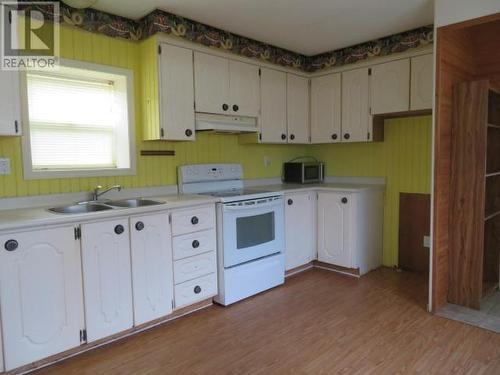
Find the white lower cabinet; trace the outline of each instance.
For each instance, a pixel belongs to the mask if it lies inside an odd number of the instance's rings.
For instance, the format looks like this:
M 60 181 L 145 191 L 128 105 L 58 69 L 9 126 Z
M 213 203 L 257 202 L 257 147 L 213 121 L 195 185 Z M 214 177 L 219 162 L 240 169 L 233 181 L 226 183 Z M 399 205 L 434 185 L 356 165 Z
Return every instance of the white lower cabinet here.
M 130 233 L 132 268 L 133 302 L 134 308 L 134 322 L 136 326 L 167 315 L 172 312 L 173 290 L 172 259 L 172 240 L 168 213 L 159 213 L 161 214 L 131 217 L 130 222 L 131 233 Z
M 318 247 L 318 261 L 348 268 L 360 269 L 358 274 L 362 275 L 378 267 L 382 264 L 383 203 L 384 197 L 383 189 L 366 189 L 355 191 L 322 191 L 318 193 L 318 227 L 317 235 Z
M 302 192 L 285 195 L 285 269 L 288 270 L 301 266 L 310 262 L 316 258 L 316 192 L 313 191 L 309 192 Z
M 8 371 L 52 355 L 62 352 L 80 345 L 80 331 L 83 327 L 83 308 L 81 264 L 79 242 L 75 239 L 73 226 L 0 235 L 0 299 L 5 369 Z
M 91 342 L 123 331 L 133 326 L 132 286 L 130 248 L 128 224 L 127 218 L 81 225 L 82 239 L 81 238 L 82 253 L 83 277 L 85 307 L 85 315 L 87 334 L 87 342 Z
M 349 268 L 352 266 L 351 257 L 351 227 L 350 220 L 352 216 L 351 207 L 352 207 L 351 194 L 347 193 L 327 192 L 329 193 L 320 192 L 318 196 L 318 260 L 322 262 L 328 263 Z

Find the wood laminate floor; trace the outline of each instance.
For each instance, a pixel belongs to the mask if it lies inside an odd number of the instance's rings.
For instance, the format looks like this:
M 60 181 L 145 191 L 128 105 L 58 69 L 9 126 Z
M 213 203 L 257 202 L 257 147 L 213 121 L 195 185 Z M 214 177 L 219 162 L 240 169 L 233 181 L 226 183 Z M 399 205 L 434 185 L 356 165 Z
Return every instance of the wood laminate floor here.
M 428 314 L 425 310 L 427 290 L 425 278 L 420 275 L 383 269 L 375 271 L 359 280 L 323 270 L 313 269 L 291 277 L 284 285 L 226 308 L 214 306 L 138 335 L 90 352 L 42 370 L 37 374 L 121 374 L 330 374 L 500 374 L 500 335 L 474 327 Z

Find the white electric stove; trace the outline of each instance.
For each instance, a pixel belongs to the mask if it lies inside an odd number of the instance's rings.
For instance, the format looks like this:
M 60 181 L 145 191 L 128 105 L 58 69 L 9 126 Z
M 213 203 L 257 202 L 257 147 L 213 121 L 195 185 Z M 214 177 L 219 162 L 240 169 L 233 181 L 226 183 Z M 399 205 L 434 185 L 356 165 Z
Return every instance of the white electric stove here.
M 178 167 L 178 176 L 179 192 L 186 194 L 203 194 L 217 197 L 221 199 L 217 206 L 218 260 L 219 295 L 214 299 L 220 304 L 227 305 L 284 283 L 284 207 L 282 194 L 274 192 L 248 188 L 244 188 L 242 166 L 238 164 L 198 164 Z

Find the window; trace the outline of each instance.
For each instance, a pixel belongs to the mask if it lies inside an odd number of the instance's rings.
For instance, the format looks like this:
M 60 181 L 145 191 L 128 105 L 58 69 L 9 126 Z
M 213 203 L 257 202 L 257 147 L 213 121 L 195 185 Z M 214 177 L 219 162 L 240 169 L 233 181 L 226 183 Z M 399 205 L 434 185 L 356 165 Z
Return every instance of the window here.
M 132 72 L 128 70 L 93 64 L 62 60 L 60 69 L 56 71 L 27 71 L 26 76 L 27 110 L 29 130 L 25 132 L 25 178 L 74 177 L 135 174 L 135 154 L 133 124 L 133 85 Z

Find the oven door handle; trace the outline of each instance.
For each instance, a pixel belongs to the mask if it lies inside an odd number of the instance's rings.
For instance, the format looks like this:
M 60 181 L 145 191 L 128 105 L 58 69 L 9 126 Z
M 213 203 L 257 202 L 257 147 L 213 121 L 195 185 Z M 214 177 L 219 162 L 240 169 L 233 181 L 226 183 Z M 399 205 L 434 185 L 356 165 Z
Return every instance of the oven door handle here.
M 240 207 L 240 205 L 225 204 L 223 206 L 223 210 L 226 211 L 243 211 L 247 209 L 259 208 L 277 207 L 281 206 L 283 202 L 282 198 L 278 199 L 276 199 L 269 202 L 263 203 L 247 204 L 243 203 Z

